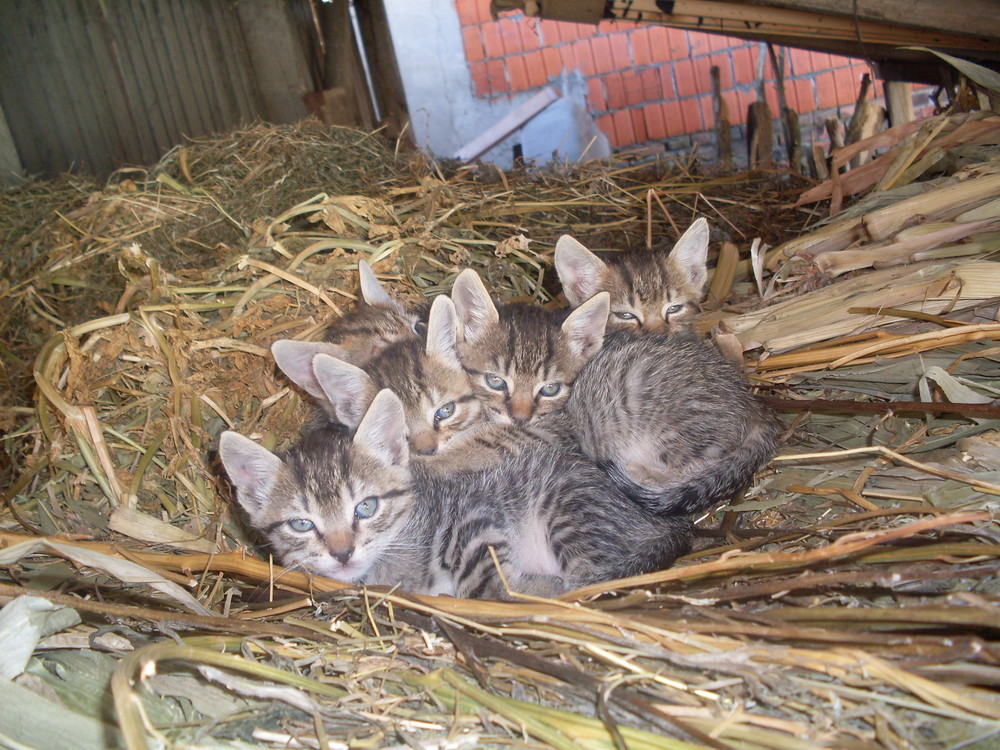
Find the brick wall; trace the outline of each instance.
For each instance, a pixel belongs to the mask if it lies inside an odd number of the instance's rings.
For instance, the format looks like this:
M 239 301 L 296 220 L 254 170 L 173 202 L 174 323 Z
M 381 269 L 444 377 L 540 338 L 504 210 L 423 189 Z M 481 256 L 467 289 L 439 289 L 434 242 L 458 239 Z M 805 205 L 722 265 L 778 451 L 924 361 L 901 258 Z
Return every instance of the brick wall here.
M 605 21 L 596 26 L 531 18 L 519 13 L 506 13 L 496 21 L 489 14 L 489 0 L 455 0 L 475 97 L 497 99 L 544 86 L 564 69 L 581 71 L 588 84 L 588 108 L 614 147 L 621 148 L 653 141 L 665 142 L 668 150 L 684 150 L 694 143 L 710 145 L 713 127 L 710 67 L 719 66 L 722 95 L 727 103 L 736 142 L 745 136 L 746 106 L 757 99 L 755 85 L 760 44 L 729 37 L 627 22 Z M 853 109 L 859 82 L 868 67 L 862 60 L 790 48 L 785 60 L 786 103 L 800 114 L 804 143 L 826 141 L 823 120 L 830 116 L 848 117 Z M 778 113 L 776 89 L 769 82 L 766 94 L 773 115 Z M 929 108 L 927 90 L 923 89 L 915 102 L 918 112 Z M 769 59 L 764 68 L 769 81 L 774 81 Z

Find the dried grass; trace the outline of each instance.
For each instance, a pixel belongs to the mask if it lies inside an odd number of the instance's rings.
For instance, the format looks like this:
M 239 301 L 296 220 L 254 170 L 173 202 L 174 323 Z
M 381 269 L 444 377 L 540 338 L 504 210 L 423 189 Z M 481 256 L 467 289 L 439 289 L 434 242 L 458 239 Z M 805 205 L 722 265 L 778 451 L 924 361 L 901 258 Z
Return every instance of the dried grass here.
M 712 176 L 689 164 L 608 162 L 549 172 L 446 167 L 406 156 L 371 134 L 308 125 L 283 128 L 261 126 L 174 150 L 154 169 L 122 173 L 104 189 L 69 179 L 2 196 L 22 208 L 5 212 L 9 278 L 0 319 L 11 336 L 5 355 L 5 507 L 0 523 L 0 597 L 31 593 L 80 612 L 83 622 L 30 647 L 29 684 L 62 696 L 69 715 L 99 716 L 124 746 L 424 747 L 933 748 L 988 746 L 1000 733 L 997 586 L 1000 540 L 993 516 L 1000 488 L 998 382 L 997 263 L 980 258 L 857 272 L 833 284 L 808 254 L 773 254 L 762 300 L 746 253 L 754 236 L 776 246 L 798 237 L 812 214 L 792 206 L 804 185 L 790 176 Z M 460 267 L 474 266 L 502 296 L 556 304 L 550 252 L 558 235 L 571 231 L 593 247 L 668 247 L 695 214 L 706 214 L 726 241 L 705 326 L 722 322 L 745 351 L 752 376 L 789 417 L 785 452 L 727 515 L 704 519 L 701 548 L 668 571 L 571 592 L 558 601 L 482 602 L 352 587 L 286 570 L 253 556 L 214 463 L 214 440 L 232 426 L 273 446 L 293 441 L 307 406 L 273 367 L 267 346 L 278 337 L 311 338 L 353 300 L 357 259 L 366 257 L 397 295 L 412 299 L 446 290 Z M 110 683 L 114 703 L 73 703 L 70 694 L 102 694 Z M 933 411 L 907 419 L 894 401 Z

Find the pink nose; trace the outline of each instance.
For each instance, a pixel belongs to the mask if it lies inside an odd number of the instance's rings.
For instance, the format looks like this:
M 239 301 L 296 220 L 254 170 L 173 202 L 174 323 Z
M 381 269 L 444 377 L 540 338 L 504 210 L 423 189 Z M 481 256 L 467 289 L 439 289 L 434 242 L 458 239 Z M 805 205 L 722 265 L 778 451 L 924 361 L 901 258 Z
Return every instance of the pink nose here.
M 534 404 L 532 399 L 525 395 L 514 395 L 507 404 L 509 414 L 514 421 L 519 422 L 527 422 L 532 418 L 534 410 Z
M 438 439 L 436 434 L 432 431 L 426 431 L 413 436 L 410 440 L 410 447 L 412 452 L 421 455 L 432 455 L 436 452 L 438 444 Z

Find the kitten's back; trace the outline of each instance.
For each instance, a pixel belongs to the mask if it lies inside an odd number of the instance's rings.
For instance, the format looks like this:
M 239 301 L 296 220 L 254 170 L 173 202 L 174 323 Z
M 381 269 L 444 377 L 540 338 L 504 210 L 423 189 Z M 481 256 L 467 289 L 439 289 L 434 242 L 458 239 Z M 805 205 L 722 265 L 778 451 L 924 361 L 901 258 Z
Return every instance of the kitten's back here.
M 566 410 L 574 432 L 585 455 L 607 470 L 628 493 L 644 506 L 662 514 L 687 514 L 706 510 L 752 482 L 753 474 L 771 460 L 782 428 L 772 410 L 752 393 L 743 373 L 713 345 L 690 334 L 666 337 L 617 332 L 608 335 L 604 348 L 581 374 Z

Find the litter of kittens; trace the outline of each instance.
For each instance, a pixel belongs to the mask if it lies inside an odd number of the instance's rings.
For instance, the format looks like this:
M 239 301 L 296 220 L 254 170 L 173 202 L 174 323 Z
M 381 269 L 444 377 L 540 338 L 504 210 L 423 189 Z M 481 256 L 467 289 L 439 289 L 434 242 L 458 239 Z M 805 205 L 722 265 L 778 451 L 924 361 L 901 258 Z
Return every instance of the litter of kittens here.
M 542 173 L 439 165 L 402 156 L 375 135 L 306 124 L 298 127 L 260 126 L 174 150 L 155 168 L 120 173 L 105 187 L 70 178 L 32 186 L 0 196 L 3 275 L 5 508 L 0 513 L 0 594 L 8 605 L 0 615 L 2 671 L 0 734 L 11 736 L 13 716 L 40 716 L 32 738 L 41 746 L 51 732 L 73 732 L 79 747 L 180 745 L 213 747 L 522 746 L 637 748 L 987 747 L 1000 732 L 997 578 L 1000 550 L 995 514 L 1000 486 L 997 317 L 1000 288 L 989 223 L 935 245 L 954 250 L 834 276 L 808 244 L 915 198 L 941 206 L 934 193 L 995 178 L 996 150 L 930 181 L 872 193 L 815 229 L 822 207 L 795 206 L 810 185 L 791 175 L 717 176 L 686 165 L 613 161 Z M 393 295 L 411 303 L 449 289 L 462 267 L 474 268 L 496 297 L 559 306 L 551 253 L 560 234 L 570 233 L 592 248 L 668 248 L 698 215 L 712 224 L 716 275 L 701 327 L 717 326 L 728 351 L 744 351 L 751 378 L 784 413 L 788 442 L 746 495 L 703 521 L 699 548 L 669 569 L 614 583 L 592 585 L 555 600 L 488 601 L 363 589 L 281 568 L 256 556 L 214 459 L 219 433 L 234 429 L 273 449 L 292 443 L 308 412 L 307 398 L 275 369 L 268 346 L 278 338 L 313 339 L 354 302 L 358 259 L 367 260 Z M 996 189 L 970 188 L 936 223 L 989 222 Z M 927 222 L 908 212 L 875 238 L 890 247 Z M 964 115 L 928 123 L 929 132 L 960 132 Z M 825 255 L 854 252 L 854 236 Z

